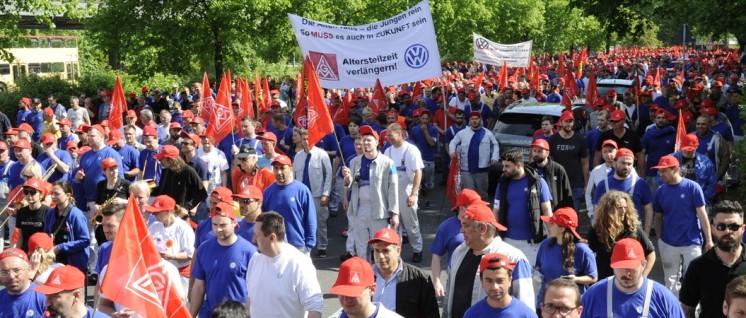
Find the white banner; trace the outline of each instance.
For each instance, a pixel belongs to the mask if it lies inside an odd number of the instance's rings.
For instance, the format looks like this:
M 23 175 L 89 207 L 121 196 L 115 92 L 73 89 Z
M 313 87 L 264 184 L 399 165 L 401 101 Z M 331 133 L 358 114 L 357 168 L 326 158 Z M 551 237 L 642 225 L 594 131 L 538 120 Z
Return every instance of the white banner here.
M 366 25 L 354 26 L 343 26 L 314 21 L 292 14 L 288 14 L 302 53 L 309 56 L 315 65 L 323 88 L 374 87 L 377 77 L 385 86 L 412 82 L 441 76 L 441 68 L 440 59 L 433 22 L 428 0 L 424 0 L 415 6 L 393 17 Z
M 529 67 L 529 62 L 531 57 L 532 41 L 523 42 L 514 44 L 502 44 L 496 43 L 485 38 L 473 32 L 473 42 L 474 60 L 481 63 L 502 66 L 504 61 L 510 67 Z

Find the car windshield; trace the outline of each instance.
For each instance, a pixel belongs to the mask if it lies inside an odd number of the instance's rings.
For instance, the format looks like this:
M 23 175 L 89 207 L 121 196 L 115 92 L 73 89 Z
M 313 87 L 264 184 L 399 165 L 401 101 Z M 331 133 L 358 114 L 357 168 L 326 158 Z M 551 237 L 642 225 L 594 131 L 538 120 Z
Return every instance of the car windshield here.
M 599 84 L 597 88 L 598 92 L 598 96 L 606 96 L 607 92 L 612 89 L 616 91 L 619 96 L 621 96 L 629 90 L 629 88 L 622 86 L 613 85 L 611 86 L 602 86 L 602 84 Z M 622 99 L 617 99 L 620 100 Z
M 501 134 L 518 135 L 532 137 L 535 131 L 541 127 L 541 120 L 542 116 L 538 115 L 503 113 L 500 117 L 494 129 L 494 133 Z

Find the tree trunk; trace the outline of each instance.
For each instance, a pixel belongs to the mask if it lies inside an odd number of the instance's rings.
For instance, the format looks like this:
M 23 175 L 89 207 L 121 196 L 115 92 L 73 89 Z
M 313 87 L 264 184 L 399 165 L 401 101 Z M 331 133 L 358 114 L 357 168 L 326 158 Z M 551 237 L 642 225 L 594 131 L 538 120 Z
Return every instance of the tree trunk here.
M 118 50 L 115 48 L 109 48 L 107 54 L 108 52 L 108 62 L 110 67 L 114 70 L 119 70 L 121 65 L 120 64 L 119 56 L 118 54 Z
M 224 66 L 223 61 L 224 63 L 224 45 L 223 41 L 219 39 L 219 31 L 214 26 L 213 30 L 213 34 L 215 43 L 214 60 L 215 66 L 216 82 L 220 81 L 222 77 Z
M 611 39 L 611 29 L 610 31 L 608 25 L 607 28 L 605 36 L 606 48 L 605 53 L 608 54 L 610 53 Z

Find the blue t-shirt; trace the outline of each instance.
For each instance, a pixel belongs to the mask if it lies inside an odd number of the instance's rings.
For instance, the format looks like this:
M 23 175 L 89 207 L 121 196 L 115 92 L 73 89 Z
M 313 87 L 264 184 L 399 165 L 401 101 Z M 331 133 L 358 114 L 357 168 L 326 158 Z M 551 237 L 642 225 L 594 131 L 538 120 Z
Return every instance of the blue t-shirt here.
M 122 165 L 119 169 L 123 173 L 131 170 L 138 167 L 139 158 L 140 154 L 137 149 L 129 145 L 126 144 L 121 148 L 116 151 L 121 155 Z M 126 180 L 133 182 L 137 179 L 134 176 L 132 177 L 125 177 Z
M 188 165 L 194 169 L 198 176 L 199 176 L 200 180 L 205 181 L 209 179 L 209 170 L 206 163 L 198 157 L 194 157 L 189 163 L 188 161 Z
M 422 160 L 425 161 L 435 161 L 435 157 L 437 150 L 437 142 L 439 133 L 436 127 L 432 124 L 428 124 L 427 129 L 427 134 L 429 134 L 433 140 L 435 144 L 430 145 L 427 140 L 425 133 L 422 129 L 420 125 L 412 127 L 411 134 L 410 138 L 421 152 Z
M 117 161 L 117 166 L 122 166 L 121 157 L 117 151 L 110 147 L 107 146 L 98 151 L 91 150 L 83 154 L 80 160 L 80 168 L 85 171 L 85 177 L 83 181 L 83 187 L 85 192 L 86 202 L 96 201 L 96 189 L 97 185 L 100 181 L 105 180 L 104 174 L 101 168 L 101 162 L 106 158 L 113 158 Z M 118 176 L 123 178 L 123 172 L 120 168 Z
M 245 138 L 235 139 L 235 144 L 239 149 L 244 145 L 248 145 L 256 150 L 258 155 L 260 156 L 264 154 L 262 145 L 260 140 L 256 139 L 257 138 L 251 139 Z M 227 136 L 230 137 L 232 136 Z
M 242 139 L 239 133 L 229 134 L 218 143 L 217 148 L 223 152 L 227 160 L 229 166 L 232 166 L 233 162 L 233 158 L 232 145 L 234 144 L 234 140 L 237 141 Z M 239 148 L 240 150 L 240 145 Z
M 456 134 L 468 126 L 464 124 L 460 127 L 459 127 L 454 124 L 455 125 L 451 125 L 447 130 L 446 128 L 445 141 L 448 145 L 453 140 Z
M 485 299 L 483 299 L 471 306 L 465 313 L 463 317 L 466 318 L 499 317 L 524 318 L 533 318 L 538 317 L 535 311 L 530 308 L 520 301 L 513 297 L 508 305 L 502 308 L 494 308 L 489 305 Z
M 537 254 L 535 267 L 540 268 L 544 278 L 537 296 L 536 308 L 540 308 L 541 298 L 546 285 L 551 281 L 562 276 L 571 275 L 564 267 L 564 259 L 562 255 L 562 245 L 556 244 L 550 247 L 550 243 L 554 239 L 548 238 L 541 242 Z M 574 257 L 574 270 L 572 275 L 598 277 L 598 273 L 594 253 L 587 244 L 579 242 L 575 244 Z M 587 290 L 588 285 L 578 285 L 581 295 Z
M 31 111 L 26 118 L 26 122 L 31 125 L 34 130 L 33 135 L 32 133 L 32 138 L 35 142 L 39 142 L 42 134 L 43 128 L 43 120 L 42 111 L 37 112 Z
M 42 152 L 36 159 L 42 166 L 43 171 L 47 171 L 54 163 L 54 162 L 49 156 L 46 152 Z M 69 166 L 72 166 L 73 162 L 72 158 L 68 152 L 63 150 L 57 149 L 54 154 L 63 162 Z M 59 171 L 55 169 L 46 182 L 53 183 L 58 180 L 63 179 L 67 179 L 69 172 L 64 174 Z
M 239 219 L 238 222 L 239 227 L 235 229 L 235 233 L 249 242 L 253 244 L 254 228 L 254 227 L 256 223 L 254 222 L 249 223 L 244 219 Z
M 638 220 L 644 220 L 644 215 L 643 206 L 652 203 L 653 199 L 653 195 L 648 184 L 643 178 L 632 176 L 624 180 L 619 180 L 614 177 L 614 172 L 612 171 L 609 175 L 596 186 L 592 203 L 595 205 L 599 202 L 601 197 L 606 193 L 606 184 L 608 180 L 609 190 L 616 190 L 628 193 L 632 192 L 632 198 L 638 214 Z M 634 179 L 634 189 L 631 188 Z
M 653 283 L 654 284 L 649 311 L 649 317 L 683 318 L 684 316 L 678 300 L 666 287 L 658 283 L 643 277 L 645 281 L 640 289 L 630 294 L 623 293 L 615 287 L 612 290 L 612 307 L 614 317 L 619 318 L 636 318 L 640 316 L 646 294 L 647 284 Z M 603 279 L 589 288 L 581 299 L 581 304 L 583 308 L 580 318 L 607 318 L 607 285 L 614 282 L 609 282 L 608 279 Z
M 501 213 L 507 213 L 507 224 L 505 225 L 508 229 L 504 237 L 516 240 L 529 240 L 533 239 L 533 233 L 531 227 L 531 221 L 527 203 L 528 195 L 528 176 L 526 175 L 518 180 L 509 180 L 507 192 L 507 197 L 510 198 L 507 205 L 509 211 L 501 211 Z M 540 202 L 542 203 L 551 201 L 552 197 L 548 185 L 544 179 L 540 178 L 541 185 Z M 496 189 L 495 198 L 496 206 L 500 206 L 496 202 L 500 200 L 500 184 Z
M 226 300 L 234 300 L 242 303 L 246 302 L 247 269 L 251 258 L 257 250 L 255 246 L 239 236 L 236 242 L 229 246 L 221 246 L 216 239 L 211 239 L 203 243 L 193 265 L 191 274 L 193 278 L 205 281 L 205 292 L 206 298 L 200 309 L 199 317 L 210 317 L 213 309 Z
M 106 265 L 108 265 L 110 257 L 113 247 L 113 241 L 107 241 L 100 245 L 95 269 L 96 273 L 100 273 Z
M 199 248 L 202 243 L 210 239 L 215 238 L 215 234 L 212 230 L 211 218 L 207 217 L 209 218 L 203 220 L 199 223 L 195 232 L 195 238 L 194 247 L 195 249 Z
M 68 141 L 73 140 L 75 140 L 73 134 L 68 135 L 70 136 L 65 137 L 63 136 L 57 139 L 57 143 L 58 149 L 65 150 L 66 152 L 67 148 L 67 145 Z
M 703 237 L 699 221 L 695 209 L 705 205 L 704 193 L 698 184 L 691 180 L 683 178 L 679 184 L 675 185 L 671 185 L 664 183 L 659 187 L 654 196 L 653 209 L 655 213 L 663 213 L 662 232 L 660 238 L 667 244 L 676 247 L 699 245 L 703 244 Z
M 705 155 L 714 163 L 716 163 L 718 159 L 717 160 L 718 155 L 716 152 L 716 147 L 714 147 L 714 143 L 713 139 L 715 135 L 713 131 L 710 131 L 706 136 L 702 136 L 698 133 L 696 134 L 699 141 L 699 145 L 697 149 L 697 153 Z M 720 147 L 726 146 L 721 144 Z M 711 143 L 713 144 L 711 147 Z
M 110 318 L 110 316 L 99 311 L 95 311 L 95 315 L 94 313 L 94 309 L 89 306 L 87 306 L 87 310 L 86 315 L 82 318 Z
M 162 168 L 160 164 L 153 156 L 160 151 L 161 147 L 159 146 L 157 150 L 151 151 L 146 148 L 141 150 L 139 154 L 138 162 L 138 166 L 141 171 L 140 174 L 141 177 L 140 180 L 154 179 L 155 182 L 158 183 L 160 179 Z
M 675 144 L 676 134 L 676 129 L 670 126 L 666 126 L 666 128 L 660 129 L 653 127 L 646 130 L 642 138 L 642 146 L 645 151 L 646 156 L 647 174 L 649 176 L 653 176 L 657 174 L 656 170 L 651 168 L 657 164 L 661 157 L 673 153 Z
M 286 233 L 286 242 L 296 247 L 305 247 L 309 252 L 316 244 L 316 231 L 317 225 L 315 205 L 312 194 L 309 189 L 298 180 L 293 180 L 289 185 L 280 185 L 275 182 L 265 189 L 263 194 L 262 211 L 268 212 L 274 211 L 282 215 L 285 221 Z
M 37 285 L 32 282 L 26 291 L 18 295 L 10 295 L 7 290 L 0 290 L 0 317 L 43 317 L 43 314 L 47 309 L 45 302 L 46 300 L 46 296 L 33 290 Z
M 448 254 L 447 261 L 448 267 L 450 267 L 450 260 L 454 250 L 464 242 L 464 238 L 463 233 L 460 232 L 461 228 L 460 221 L 457 216 L 452 216 L 441 223 L 437 230 L 435 237 L 429 249 L 431 253 L 442 257 L 443 255 Z
M 587 131 L 586 138 L 586 144 L 588 148 L 588 152 L 591 159 L 595 156 L 596 152 L 601 149 L 596 149 L 601 135 L 601 131 L 597 128 Z M 594 164 L 593 160 L 589 160 L 589 171 L 594 168 Z M 543 134 L 539 135 L 543 137 Z
M 17 122 L 16 122 L 19 127 L 21 123 L 26 123 L 28 118 L 28 115 L 31 114 L 31 110 L 18 110 L 17 115 Z

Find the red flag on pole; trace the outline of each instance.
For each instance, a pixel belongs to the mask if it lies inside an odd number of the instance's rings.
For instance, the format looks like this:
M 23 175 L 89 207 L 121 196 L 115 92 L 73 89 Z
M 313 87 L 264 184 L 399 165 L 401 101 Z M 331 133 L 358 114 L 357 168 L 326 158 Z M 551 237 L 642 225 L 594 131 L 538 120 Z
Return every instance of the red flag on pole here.
M 306 110 L 304 115 L 299 118 L 300 125 L 308 128 L 308 143 L 309 147 L 314 145 L 328 134 L 334 132 L 334 126 L 327 107 L 324 97 L 324 92 L 320 84 L 316 70 L 309 56 L 305 57 L 303 70 L 304 86 L 306 86 Z
M 375 85 L 372 97 L 369 106 L 373 112 L 376 117 L 380 111 L 387 108 L 387 101 L 385 96 L 385 92 L 381 84 L 379 79 L 377 79 Z
M 207 74 L 204 71 L 203 80 L 202 92 L 200 92 L 199 112 L 199 116 L 205 119 L 209 119 L 210 113 L 214 104 L 214 100 L 212 96 L 212 92 Z
M 263 77 L 262 86 L 263 97 L 265 101 L 265 103 L 267 108 L 271 107 L 271 99 L 270 90 L 268 85 L 268 81 L 266 77 L 266 76 Z
M 256 101 L 259 114 L 263 114 L 269 109 L 268 100 L 264 99 L 264 94 L 261 83 L 260 78 L 258 71 L 255 71 L 254 92 L 254 100 Z
M 255 113 L 252 99 L 251 94 L 248 83 L 239 76 L 236 81 L 236 96 L 240 101 L 238 110 L 235 115 L 237 124 L 241 119 L 247 116 L 255 117 Z
M 508 86 L 508 74 L 507 65 L 505 61 L 504 61 L 499 73 L 498 80 L 498 84 L 501 90 Z
M 657 86 L 658 89 L 662 89 L 661 82 L 661 72 L 659 67 L 657 68 L 656 69 L 656 74 L 655 72 L 654 82 Z
M 474 81 L 475 89 L 477 92 L 478 93 L 485 78 L 485 73 L 483 70 L 479 75 L 475 77 Z
M 116 79 L 112 97 L 111 102 L 111 107 L 108 119 L 109 123 L 109 127 L 112 129 L 120 129 L 123 125 L 123 117 L 128 108 L 121 82 L 117 75 Z
M 350 109 L 349 103 L 351 103 L 351 99 L 350 97 L 352 93 L 348 92 L 345 97 L 341 104 L 334 110 L 334 114 L 332 117 L 334 122 L 339 124 L 343 126 L 347 126 L 349 117 L 349 107 Z
M 211 114 L 206 120 L 209 124 L 205 133 L 212 143 L 213 144 L 217 144 L 231 132 L 233 127 L 233 113 L 231 105 L 231 99 L 230 95 L 231 89 L 231 82 L 230 71 L 225 71 L 223 75 L 215 102 L 213 104 Z
M 571 92 L 569 88 L 566 87 L 562 96 L 562 99 L 560 104 L 565 107 L 565 111 L 571 111 L 572 109 L 572 103 L 573 97 Z
M 151 238 L 134 196 L 130 196 L 129 201 L 121 221 L 117 235 L 114 241 L 107 269 L 107 273 L 103 278 L 100 288 L 101 293 L 114 302 L 128 308 L 144 317 L 172 317 L 176 318 L 191 317 L 183 299 L 179 296 L 175 284 L 181 283 L 167 279 L 161 258 Z
M 687 132 L 683 116 L 682 110 L 680 109 L 679 108 L 678 121 L 676 132 L 675 147 L 674 152 L 678 152 L 680 149 L 680 147 L 684 137 L 687 135 Z
M 457 154 L 456 156 L 452 157 L 446 187 L 446 194 L 452 206 L 456 206 L 456 199 L 459 192 L 458 185 L 460 184 L 459 163 L 459 159 Z
M 595 73 L 595 70 L 591 69 L 589 77 L 587 90 L 586 95 L 586 106 L 592 109 L 594 109 L 595 105 L 595 101 L 597 97 L 597 85 Z
M 558 67 L 556 72 L 556 76 L 561 78 L 565 76 L 565 66 L 564 53 L 559 53 L 559 62 Z
M 420 99 L 424 99 L 424 90 L 425 86 L 426 85 L 421 82 L 417 82 L 414 87 L 412 97 L 412 101 L 415 102 Z

